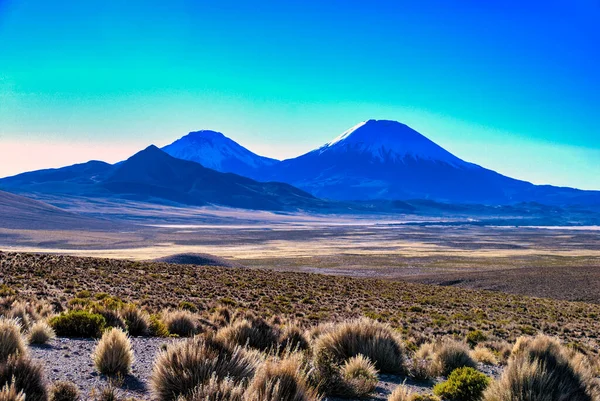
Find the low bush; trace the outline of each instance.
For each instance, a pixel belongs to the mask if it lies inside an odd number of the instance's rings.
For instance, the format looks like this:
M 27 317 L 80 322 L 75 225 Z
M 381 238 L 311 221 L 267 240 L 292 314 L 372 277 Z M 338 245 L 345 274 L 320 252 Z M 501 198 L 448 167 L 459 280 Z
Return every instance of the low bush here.
M 49 401 L 78 401 L 80 398 L 80 393 L 78 387 L 74 383 L 66 381 L 59 381 L 54 383 L 50 389 Z
M 511 401 L 516 399 L 539 400 L 557 400 L 586 401 L 600 399 L 599 386 L 594 377 L 594 373 L 587 358 L 581 354 L 562 346 L 558 340 L 541 335 L 534 338 L 520 338 L 514 346 L 513 353 L 500 379 L 492 383 L 484 395 L 484 401 Z
M 0 363 L 5 362 L 9 357 L 23 355 L 26 353 L 26 346 L 21 333 L 21 327 L 18 321 L 14 319 L 8 319 L 0 316 Z
M 82 310 L 74 310 L 64 313 L 63 313 L 50 319 L 49 323 L 57 335 L 63 337 L 82 337 L 87 338 L 92 337 L 97 338 L 101 336 L 106 324 L 105 318 L 101 315 Z
M 117 375 L 127 375 L 130 371 L 134 358 L 134 354 L 129 337 L 120 328 L 113 328 L 104 333 L 102 337 L 98 343 L 92 356 L 96 369 L 103 374 L 112 376 Z
M 231 347 L 222 340 L 212 337 L 204 337 L 200 336 L 173 344 L 158 356 L 155 362 L 150 381 L 154 398 L 160 401 L 168 401 L 175 400 L 181 396 L 186 397 L 192 394 L 196 387 L 208 383 L 213 375 L 220 381 L 228 377 L 237 384 L 252 377 L 260 361 L 256 355 L 249 353 L 239 346 Z
M 318 401 L 319 397 L 315 389 L 310 386 L 301 359 L 298 355 L 293 355 L 281 360 L 267 361 L 259 368 L 251 382 L 245 395 L 245 401 Z
M 29 343 L 39 345 L 46 344 L 57 336 L 54 331 L 45 321 L 38 321 L 32 325 L 27 334 L 27 338 Z
M 489 384 L 490 378 L 474 369 L 470 367 L 463 367 L 454 370 L 448 377 L 447 381 L 437 384 L 434 388 L 434 393 L 444 399 L 463 401 L 477 401 L 481 400 L 483 393 Z
M 361 398 L 365 397 L 374 391 L 378 383 L 378 373 L 371 361 L 367 358 L 359 354 L 358 356 L 350 358 L 341 368 L 341 376 L 348 389 L 348 393 L 347 396 Z
M 466 339 L 467 343 L 472 347 L 474 347 L 478 344 L 482 342 L 487 340 L 487 336 L 480 330 L 473 330 L 467 333 Z
M 156 314 L 149 315 L 149 335 L 155 337 L 169 337 L 170 335 L 168 328 L 162 320 L 161 316 Z
M 48 396 L 42 367 L 25 356 L 18 357 L 11 356 L 5 363 L 0 364 L 0 388 L 13 383 L 17 392 L 22 392 L 28 401 L 46 401 Z

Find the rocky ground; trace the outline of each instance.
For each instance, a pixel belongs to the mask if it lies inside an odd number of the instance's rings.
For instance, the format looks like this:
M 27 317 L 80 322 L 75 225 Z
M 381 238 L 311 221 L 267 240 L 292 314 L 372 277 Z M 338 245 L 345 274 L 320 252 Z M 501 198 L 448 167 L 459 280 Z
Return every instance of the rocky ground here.
M 83 394 L 91 394 L 94 389 L 98 390 L 109 385 L 108 379 L 96 372 L 91 357 L 97 340 L 89 339 L 76 339 L 58 338 L 43 346 L 30 346 L 30 353 L 31 357 L 43 364 L 47 378 L 51 382 L 62 380 L 71 381 L 75 383 Z M 158 352 L 167 345 L 178 340 L 161 338 L 140 338 L 131 338 L 135 356 L 131 374 L 116 383 L 122 395 L 139 399 L 150 399 L 149 381 L 154 360 Z M 389 375 L 380 375 L 380 382 L 371 399 L 378 401 L 385 401 L 397 385 L 404 384 L 419 393 L 430 392 L 432 387 L 436 383 L 426 382 L 418 382 L 406 377 Z M 500 372 L 500 367 L 486 367 L 482 365 L 480 370 L 491 376 L 498 376 Z M 330 398 L 325 401 L 343 401 L 335 398 Z

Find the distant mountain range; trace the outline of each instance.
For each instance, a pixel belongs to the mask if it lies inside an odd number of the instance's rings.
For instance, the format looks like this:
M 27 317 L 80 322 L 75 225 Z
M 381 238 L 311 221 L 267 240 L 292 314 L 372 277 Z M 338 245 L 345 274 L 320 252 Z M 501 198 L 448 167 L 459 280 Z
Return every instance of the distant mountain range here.
M 158 202 L 172 202 L 191 205 L 219 205 L 251 209 L 284 210 L 308 209 L 313 210 L 368 209 L 378 205 L 389 211 L 391 201 L 419 199 L 450 204 L 510 205 L 531 202 L 553 206 L 578 206 L 600 208 L 600 191 L 586 191 L 569 188 L 536 185 L 509 177 L 460 159 L 409 127 L 396 121 L 370 120 L 353 127 L 335 139 L 312 151 L 292 159 L 279 161 L 257 155 L 220 133 L 213 131 L 192 132 L 160 150 L 152 145 L 123 162 L 112 165 L 97 161 L 56 169 L 35 171 L 0 180 L 0 188 L 21 193 L 43 193 L 117 197 Z
M 186 205 L 219 205 L 239 208 L 269 210 L 319 209 L 326 208 L 327 204 L 311 195 L 288 184 L 275 182 L 263 183 L 231 173 L 224 173 L 206 168 L 197 163 L 175 158 L 152 145 L 134 155 L 125 161 L 114 165 L 94 161 L 58 169 L 44 170 L 22 174 L 0 180 L 1 187 L 12 191 L 98 197 L 120 198 L 163 203 L 168 202 Z
M 552 205 L 600 205 L 600 191 L 588 191 L 545 185 L 535 185 L 528 182 L 511 178 L 461 159 L 447 151 L 410 127 L 395 121 L 379 120 L 370 120 L 354 126 L 335 139 L 312 151 L 297 157 L 279 162 L 259 156 L 222 135 L 209 131 L 200 131 L 189 135 L 164 148 L 171 155 L 215 168 L 220 171 L 230 171 L 261 181 L 273 181 L 286 182 L 321 198 L 341 201 L 370 200 L 427 199 L 439 202 L 502 205 L 524 202 L 536 202 Z M 227 160 L 227 164 L 216 165 L 215 160 Z M 239 154 L 243 157 L 232 156 Z

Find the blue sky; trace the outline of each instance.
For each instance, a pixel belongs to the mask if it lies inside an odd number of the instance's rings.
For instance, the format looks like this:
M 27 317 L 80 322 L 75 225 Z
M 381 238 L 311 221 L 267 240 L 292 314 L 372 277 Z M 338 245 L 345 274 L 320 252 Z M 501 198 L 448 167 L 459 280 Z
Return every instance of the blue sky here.
M 0 0 L 0 176 L 41 167 L 58 166 L 94 158 L 116 162 L 150 143 L 164 145 L 194 129 L 218 129 L 255 152 L 278 158 L 292 157 L 321 145 L 360 121 L 372 118 L 401 120 L 460 157 L 511 176 L 536 182 L 600 190 L 600 44 L 600 1 L 592 0 L 530 2 L 432 1 L 217 1 L 82 1 Z

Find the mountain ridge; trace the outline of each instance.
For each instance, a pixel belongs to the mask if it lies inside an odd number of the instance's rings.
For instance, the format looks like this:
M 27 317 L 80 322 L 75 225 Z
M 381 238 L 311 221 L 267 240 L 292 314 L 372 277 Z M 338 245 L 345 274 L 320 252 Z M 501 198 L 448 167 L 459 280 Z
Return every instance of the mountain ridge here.
M 188 194 L 197 190 L 189 185 L 200 184 L 188 171 L 205 176 L 203 164 L 186 158 L 209 155 L 214 157 L 203 160 L 205 165 L 212 161 L 221 163 L 217 169 L 207 169 L 222 174 L 232 174 L 266 184 L 259 191 L 270 191 L 276 186 L 289 195 L 299 188 L 304 199 L 309 195 L 336 202 L 421 199 L 445 203 L 459 203 L 489 205 L 507 205 L 525 202 L 535 202 L 551 205 L 575 205 L 600 207 L 600 191 L 588 191 L 548 185 L 535 185 L 529 182 L 512 178 L 461 159 L 406 125 L 393 120 L 367 120 L 352 127 L 324 145 L 297 157 L 279 161 L 258 156 L 219 132 L 207 130 L 193 132 L 160 149 L 152 145 L 125 161 L 112 165 L 96 161 L 56 169 L 42 170 L 0 179 L 1 186 L 23 192 L 62 192 L 96 196 L 124 192 L 137 185 L 139 191 L 151 189 L 163 198 L 170 198 L 169 193 L 157 188 L 156 179 L 162 177 L 163 184 Z M 136 179 L 129 179 L 129 186 L 124 185 L 123 174 L 120 180 L 113 178 L 126 162 L 129 166 L 128 174 Z M 147 161 L 142 160 L 134 170 L 130 166 L 141 155 L 155 155 Z M 179 191 L 180 201 L 197 203 L 200 198 L 187 198 Z M 223 172 L 225 162 L 236 166 L 236 172 Z M 179 163 L 174 167 L 174 159 L 194 163 L 194 167 Z M 230 176 L 223 175 L 219 179 L 230 182 Z M 167 152 L 183 154 L 180 159 Z M 177 152 L 170 148 L 173 144 L 178 144 Z M 203 149 L 207 145 L 210 149 L 207 154 Z M 284 202 L 295 200 L 293 195 Z

